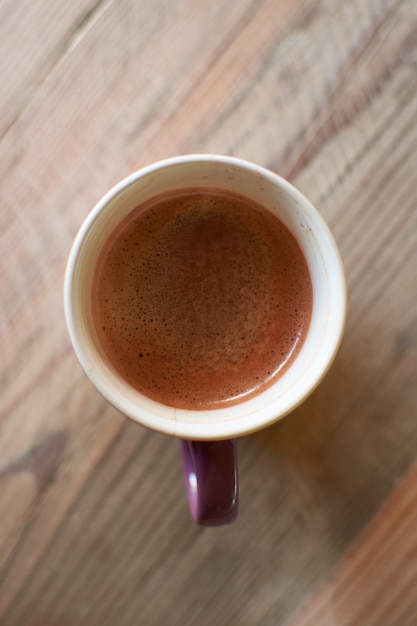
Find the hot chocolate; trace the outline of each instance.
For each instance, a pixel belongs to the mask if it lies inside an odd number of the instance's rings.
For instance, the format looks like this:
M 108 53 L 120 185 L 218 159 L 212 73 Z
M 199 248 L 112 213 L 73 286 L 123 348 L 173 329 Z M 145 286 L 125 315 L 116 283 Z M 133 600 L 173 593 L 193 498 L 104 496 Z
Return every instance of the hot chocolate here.
M 306 261 L 296 239 L 277 217 L 258 204 L 240 195 L 219 190 L 189 189 L 156 197 L 132 211 L 111 235 L 101 251 L 93 282 L 93 318 L 99 342 L 109 362 L 120 375 L 140 392 L 163 404 L 186 409 L 213 409 L 241 402 L 265 389 L 285 371 L 301 349 L 309 327 L 312 309 L 312 285 Z

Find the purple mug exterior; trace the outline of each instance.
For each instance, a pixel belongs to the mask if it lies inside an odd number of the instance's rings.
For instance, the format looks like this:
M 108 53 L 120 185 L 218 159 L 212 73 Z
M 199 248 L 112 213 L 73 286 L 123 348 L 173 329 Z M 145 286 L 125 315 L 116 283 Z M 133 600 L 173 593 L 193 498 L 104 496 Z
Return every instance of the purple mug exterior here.
M 236 519 L 238 508 L 237 444 L 235 440 L 213 441 L 191 441 L 183 440 L 181 444 L 185 484 L 191 516 L 197 524 L 208 526 L 216 526 L 229 523 Z
M 70 338 L 79 361 L 97 390 L 119 411 L 147 428 L 181 439 L 185 483 L 191 515 L 198 524 L 214 526 L 231 522 L 236 517 L 238 504 L 237 438 L 268 426 L 288 414 L 308 396 L 324 377 L 337 351 L 343 333 L 346 308 L 346 288 L 343 267 L 337 247 L 327 226 L 312 204 L 289 183 L 266 169 L 236 158 L 214 155 L 188 155 L 165 160 L 142 169 L 123 180 L 105 195 L 86 218 L 77 235 L 68 260 L 64 290 L 65 313 Z M 308 265 L 313 287 L 313 311 L 309 330 L 301 350 L 287 371 L 269 387 L 248 400 L 219 409 L 190 411 L 163 405 L 150 399 L 134 389 L 114 371 L 104 353 L 96 334 L 91 309 L 91 288 L 96 260 L 107 238 L 129 212 L 156 195 L 191 187 L 227 190 L 237 192 L 261 204 L 283 222 L 297 239 Z

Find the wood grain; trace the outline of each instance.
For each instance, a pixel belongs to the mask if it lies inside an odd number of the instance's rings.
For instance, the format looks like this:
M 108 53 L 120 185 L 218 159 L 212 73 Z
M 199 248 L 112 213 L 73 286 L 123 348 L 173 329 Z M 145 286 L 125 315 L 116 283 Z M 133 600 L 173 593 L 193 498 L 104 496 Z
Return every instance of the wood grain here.
M 417 570 L 416 565 L 417 543 L 416 529 L 417 467 L 414 467 L 341 560 L 326 582 L 298 612 L 287 622 L 285 626 L 307 626 L 311 624 L 320 624 L 324 626 L 367 624 L 371 626 L 382 624 L 411 624 L 417 622 L 417 599 L 415 593 Z
M 414 626 L 416 466 L 417 268 L 417 3 L 413 0 L 256 0 L 209 3 L 198 0 L 96 0 L 77 0 L 71 3 L 7 0 L 0 4 L 0 293 L 0 626 L 190 625 L 285 626 L 319 625 Z M 316 204 L 334 232 L 345 262 L 349 291 L 349 315 L 341 351 L 323 384 L 291 417 L 239 442 L 241 505 L 238 521 L 228 528 L 200 529 L 191 524 L 184 494 L 177 441 L 148 432 L 131 423 L 104 402 L 86 380 L 72 352 L 63 319 L 62 284 L 66 258 L 77 229 L 92 206 L 118 179 L 153 160 L 187 152 L 219 152 L 253 160 L 289 178 Z

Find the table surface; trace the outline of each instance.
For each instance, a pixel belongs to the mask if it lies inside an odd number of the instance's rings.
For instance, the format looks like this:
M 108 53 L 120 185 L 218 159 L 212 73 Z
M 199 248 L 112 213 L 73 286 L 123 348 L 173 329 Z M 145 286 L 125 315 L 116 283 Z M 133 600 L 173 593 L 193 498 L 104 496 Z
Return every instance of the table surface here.
M 172 626 L 205 625 L 270 626 L 411 626 L 417 624 L 417 209 L 417 2 L 413 0 L 229 0 L 220 3 L 197 0 L 33 0 L 3 0 L 0 5 L 0 287 L 1 409 L 0 418 L 0 625 L 5 626 Z M 193 152 L 223 153 L 252 160 L 288 178 L 312 200 L 332 228 L 345 263 L 349 293 L 346 333 L 338 355 L 323 384 L 290 417 L 239 441 L 241 507 L 238 520 L 230 526 L 205 530 L 191 523 L 183 489 L 178 441 L 136 426 L 106 404 L 85 377 L 71 349 L 63 317 L 62 288 L 66 257 L 77 229 L 93 205 L 113 184 L 139 167 L 164 157 Z

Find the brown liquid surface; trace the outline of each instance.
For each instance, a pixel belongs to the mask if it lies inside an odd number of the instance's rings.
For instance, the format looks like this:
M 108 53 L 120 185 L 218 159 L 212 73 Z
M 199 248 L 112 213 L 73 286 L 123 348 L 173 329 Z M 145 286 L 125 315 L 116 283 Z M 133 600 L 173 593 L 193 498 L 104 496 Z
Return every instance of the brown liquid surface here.
M 133 211 L 110 237 L 101 253 L 93 284 L 93 314 L 98 337 L 109 360 L 117 371 L 134 387 L 149 397 L 166 405 L 189 409 L 217 408 L 242 401 L 260 392 L 282 374 L 298 353 L 308 331 L 312 307 L 312 285 L 306 262 L 295 239 L 281 222 L 263 208 L 236 195 L 199 190 L 189 190 L 176 196 L 162 196 Z

